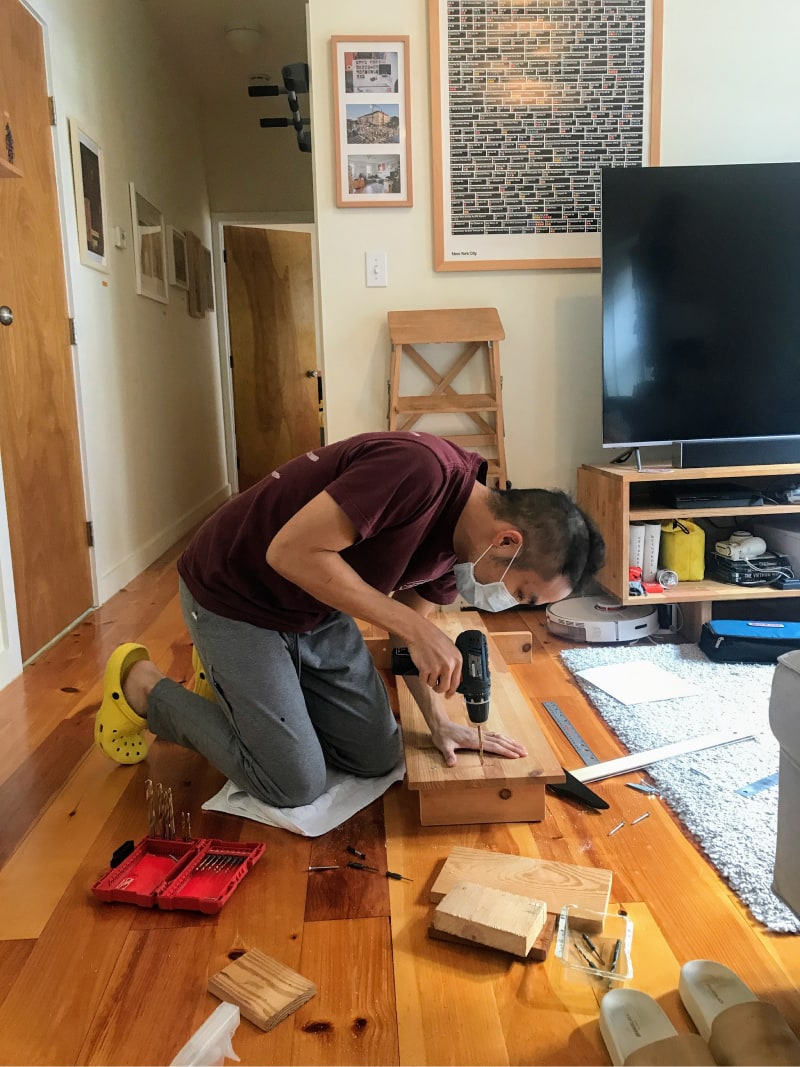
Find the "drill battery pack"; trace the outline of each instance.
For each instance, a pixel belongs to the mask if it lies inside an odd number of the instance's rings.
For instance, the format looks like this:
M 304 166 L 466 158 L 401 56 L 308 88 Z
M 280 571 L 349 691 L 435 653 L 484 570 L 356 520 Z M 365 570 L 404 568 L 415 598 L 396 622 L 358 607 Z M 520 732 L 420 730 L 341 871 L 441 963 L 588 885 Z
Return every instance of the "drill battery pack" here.
M 92 886 L 92 893 L 101 901 L 127 903 L 147 908 L 191 910 L 211 914 L 218 912 L 265 850 L 264 843 L 244 843 L 205 838 L 186 840 L 152 837 L 146 837 L 135 846 L 126 859 L 111 869 Z

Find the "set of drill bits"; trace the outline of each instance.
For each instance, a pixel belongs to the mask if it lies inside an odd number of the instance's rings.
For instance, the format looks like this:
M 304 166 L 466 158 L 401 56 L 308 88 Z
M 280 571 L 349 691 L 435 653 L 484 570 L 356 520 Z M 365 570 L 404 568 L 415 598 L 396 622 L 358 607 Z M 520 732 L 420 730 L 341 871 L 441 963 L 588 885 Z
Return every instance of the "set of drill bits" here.
M 192 871 L 192 876 L 198 873 L 205 872 L 215 872 L 231 870 L 240 866 L 245 859 L 244 855 L 214 853 L 208 853 Z
M 172 791 L 170 787 L 165 788 L 160 782 L 155 784 L 148 778 L 145 783 L 145 798 L 147 806 L 148 830 L 149 836 L 172 840 L 176 839 L 175 817 Z M 181 833 L 181 839 L 185 841 L 191 840 L 191 822 L 189 812 L 184 811 L 180 813 Z

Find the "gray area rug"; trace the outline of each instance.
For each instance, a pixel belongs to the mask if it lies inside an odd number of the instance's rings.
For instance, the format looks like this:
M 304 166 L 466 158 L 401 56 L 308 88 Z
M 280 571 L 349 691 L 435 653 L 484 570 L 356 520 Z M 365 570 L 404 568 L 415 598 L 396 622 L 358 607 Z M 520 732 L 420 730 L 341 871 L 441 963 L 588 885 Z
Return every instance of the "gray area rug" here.
M 666 645 L 606 646 L 563 651 L 561 657 L 583 691 L 631 753 L 721 730 L 755 733 L 754 739 L 669 759 L 647 768 L 663 797 L 723 877 L 756 918 L 774 932 L 800 932 L 800 920 L 771 890 L 777 830 L 777 784 L 748 797 L 737 794 L 737 789 L 777 773 L 780 749 L 768 723 L 768 705 L 774 665 L 713 664 L 696 645 Z M 629 661 L 649 661 L 698 687 L 700 694 L 633 705 L 624 705 L 574 672 Z

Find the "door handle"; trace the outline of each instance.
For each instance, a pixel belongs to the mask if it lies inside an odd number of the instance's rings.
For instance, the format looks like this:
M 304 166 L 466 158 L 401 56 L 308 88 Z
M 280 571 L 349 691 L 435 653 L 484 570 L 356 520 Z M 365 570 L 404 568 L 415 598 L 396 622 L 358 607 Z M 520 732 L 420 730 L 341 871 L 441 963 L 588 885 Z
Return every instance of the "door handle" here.
M 0 325 L 9 326 L 13 323 L 13 313 L 11 308 L 6 305 L 2 305 L 0 308 Z
M 306 370 L 306 377 L 311 378 L 318 378 L 320 375 L 317 370 Z

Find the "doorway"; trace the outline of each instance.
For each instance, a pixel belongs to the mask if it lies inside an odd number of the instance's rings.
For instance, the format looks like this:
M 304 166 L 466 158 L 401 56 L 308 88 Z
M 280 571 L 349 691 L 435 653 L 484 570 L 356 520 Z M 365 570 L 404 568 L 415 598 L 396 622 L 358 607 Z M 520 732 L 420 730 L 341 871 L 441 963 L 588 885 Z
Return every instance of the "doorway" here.
M 315 227 L 311 224 L 265 224 L 236 225 L 220 219 L 217 232 L 220 242 L 224 303 L 220 320 L 220 350 L 227 364 L 223 368 L 223 395 L 230 479 L 234 491 L 246 489 L 281 464 L 324 443 L 324 394 L 319 338 L 316 269 Z

